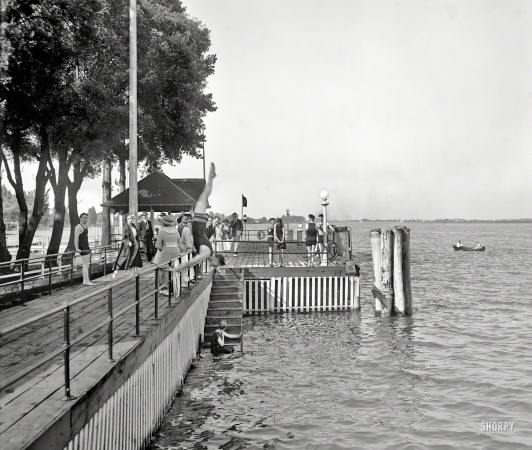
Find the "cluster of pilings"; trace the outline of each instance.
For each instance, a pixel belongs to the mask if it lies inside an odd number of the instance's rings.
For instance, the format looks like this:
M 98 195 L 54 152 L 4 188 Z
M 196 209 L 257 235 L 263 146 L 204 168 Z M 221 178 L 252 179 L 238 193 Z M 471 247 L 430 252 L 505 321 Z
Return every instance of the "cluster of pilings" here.
M 375 314 L 380 315 L 384 308 L 390 315 L 400 314 L 405 315 L 412 315 L 412 298 L 410 268 L 410 230 L 404 227 L 374 229 L 370 232 L 375 282 L 372 292 L 375 299 Z

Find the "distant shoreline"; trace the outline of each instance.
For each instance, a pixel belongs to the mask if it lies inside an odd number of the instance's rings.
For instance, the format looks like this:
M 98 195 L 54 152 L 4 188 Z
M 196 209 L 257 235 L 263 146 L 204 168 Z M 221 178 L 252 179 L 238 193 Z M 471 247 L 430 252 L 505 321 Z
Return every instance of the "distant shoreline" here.
M 474 223 L 532 223 L 532 218 L 527 218 L 525 219 L 501 219 L 491 220 L 475 219 L 471 220 L 459 219 L 438 219 L 432 220 L 410 219 L 373 219 L 351 220 L 344 220 L 340 222 L 360 223 L 383 222 L 415 223 L 440 223 L 451 224 Z

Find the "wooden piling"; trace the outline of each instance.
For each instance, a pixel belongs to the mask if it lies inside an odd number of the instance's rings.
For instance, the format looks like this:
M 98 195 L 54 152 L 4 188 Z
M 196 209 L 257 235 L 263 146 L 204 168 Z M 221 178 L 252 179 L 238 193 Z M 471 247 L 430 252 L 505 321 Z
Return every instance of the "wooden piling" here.
M 403 314 L 405 313 L 405 301 L 403 275 L 404 271 L 403 259 L 404 253 L 403 251 L 404 247 L 404 229 L 401 227 L 394 227 L 394 248 L 393 271 L 394 304 L 396 312 Z
M 381 229 L 375 229 L 370 231 L 370 235 L 372 251 L 372 255 L 374 272 L 374 286 L 378 291 L 382 290 L 381 273 Z M 375 295 L 375 314 L 380 316 L 382 309 L 382 305 L 379 299 Z
M 412 315 L 412 291 L 411 284 L 410 255 L 410 228 L 403 228 L 404 235 L 403 254 L 403 279 L 405 302 L 405 315 Z
M 370 231 L 375 280 L 373 292 L 375 300 L 375 314 L 380 316 L 383 305 L 391 315 L 397 314 L 410 315 L 412 311 L 412 299 L 410 275 L 410 229 L 403 227 L 396 227 L 392 229 L 383 229 Z

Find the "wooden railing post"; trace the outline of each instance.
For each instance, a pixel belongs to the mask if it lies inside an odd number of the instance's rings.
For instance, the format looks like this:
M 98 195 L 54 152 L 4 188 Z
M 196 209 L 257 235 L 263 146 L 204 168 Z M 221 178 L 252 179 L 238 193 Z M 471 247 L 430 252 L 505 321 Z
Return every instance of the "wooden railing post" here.
M 65 395 L 64 400 L 68 400 L 72 399 L 70 388 L 70 327 L 70 306 L 68 302 L 64 302 L 64 349 L 63 353 L 64 357 L 64 375 Z
M 92 272 L 92 250 L 90 250 L 89 253 L 89 268 L 88 275 L 89 281 L 92 281 L 92 276 L 91 278 Z
M 23 259 L 21 263 L 21 304 L 23 305 L 25 302 L 25 260 Z
M 71 252 L 71 256 L 70 273 L 70 287 L 73 287 L 73 275 L 75 256 L 75 252 Z
M 49 259 L 48 257 L 49 273 L 49 283 L 48 290 L 49 295 L 53 294 L 52 293 L 52 256 L 50 255 Z
M 104 277 L 106 276 L 106 272 L 107 258 L 107 246 L 105 246 L 104 249 L 104 256 L 103 273 Z
M 159 286 L 159 266 L 157 266 L 155 272 L 155 290 L 156 288 L 155 295 L 154 303 L 155 311 L 155 319 L 158 319 L 158 311 L 159 307 L 158 306 Z
M 114 362 L 113 355 L 113 309 L 112 288 L 109 288 L 108 293 L 108 321 L 109 319 L 108 328 L 108 362 Z
M 136 335 L 139 336 L 140 334 L 140 277 L 141 276 L 137 275 L 136 280 L 135 292 L 136 310 Z

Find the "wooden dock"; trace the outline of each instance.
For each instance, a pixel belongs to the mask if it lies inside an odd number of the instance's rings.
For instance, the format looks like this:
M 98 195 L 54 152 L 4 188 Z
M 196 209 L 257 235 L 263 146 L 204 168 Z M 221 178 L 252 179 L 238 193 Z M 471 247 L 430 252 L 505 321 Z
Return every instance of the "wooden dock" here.
M 74 303 L 70 315 L 70 339 L 84 338 L 71 348 L 70 359 L 71 399 L 65 399 L 65 375 L 61 350 L 64 346 L 64 321 L 61 313 L 45 318 L 13 333 L 0 337 L 0 374 L 4 380 L 21 370 L 30 367 L 46 354 L 56 351 L 58 356 L 0 394 L 0 438 L 2 450 L 29 448 L 85 449 L 108 448 L 142 448 L 161 418 L 176 388 L 176 383 L 181 383 L 202 333 L 206 339 L 221 316 L 228 315 L 231 327 L 241 327 L 242 314 L 330 311 L 356 309 L 360 306 L 358 274 L 347 273 L 345 261 L 339 258 L 327 266 L 308 267 L 305 243 L 288 243 L 282 267 L 270 267 L 267 246 L 254 242 L 240 242 L 236 257 L 232 252 L 225 254 L 227 265 L 219 270 L 218 280 L 222 282 L 212 291 L 214 272 L 205 274 L 168 305 L 168 297 L 159 295 L 156 320 L 154 295 L 155 279 L 153 272 L 144 274 L 139 278 L 139 291 L 137 295 L 135 277 L 121 273 L 117 281 L 108 276 L 97 279 L 98 286 L 65 288 L 52 294 L 3 311 L 0 315 L 0 330 L 62 306 L 66 302 Z M 104 289 L 89 300 L 75 305 L 75 300 L 128 277 L 128 282 L 112 287 L 113 311 L 125 310 L 139 296 L 140 334 L 136 334 L 135 308 L 129 309 L 124 315 L 113 319 L 113 358 L 109 359 L 108 335 L 109 311 L 109 291 Z M 150 420 L 138 430 L 125 422 L 115 423 L 115 418 L 133 414 L 131 405 L 151 412 Z M 237 296 L 239 314 L 233 309 L 221 313 L 209 300 L 222 300 L 228 294 Z M 240 280 L 237 288 L 227 282 L 223 288 L 223 277 L 236 276 Z M 158 393 L 150 393 L 156 378 L 165 383 Z M 157 370 L 152 373 L 152 364 L 158 357 Z M 98 324 L 102 324 L 98 331 L 88 332 Z M 124 426 L 123 432 L 110 432 Z M 152 394 L 160 399 L 152 401 Z M 121 439 L 128 444 L 121 447 Z
M 71 312 L 71 341 L 99 323 L 104 323 L 100 329 L 86 337 L 71 349 L 70 356 L 71 393 L 74 401 L 82 395 L 125 355 L 129 352 L 183 300 L 195 285 L 183 290 L 181 299 L 172 298 L 172 307 L 168 307 L 168 297 L 159 295 L 158 310 L 159 319 L 155 320 L 154 295 L 150 295 L 140 303 L 140 335 L 136 335 L 135 307 L 113 321 L 113 361 L 109 361 L 107 324 L 108 314 L 108 294 L 103 292 L 78 305 Z M 59 355 L 32 374 L 11 386 L 0 394 L 0 440 L 2 450 L 22 448 L 70 408 L 71 401 L 64 400 L 64 370 L 63 357 Z M 0 375 L 4 380 L 16 372 L 29 367 L 46 354 L 62 348 L 63 344 L 63 316 L 58 314 L 43 319 L 14 333 L 0 338 Z M 119 311 L 135 300 L 136 291 L 134 276 L 120 272 L 116 280 L 110 275 L 97 280 L 98 286 L 81 286 L 65 289 L 52 295 L 33 300 L 22 306 L 15 306 L 2 312 L 0 316 L 0 328 L 5 328 L 64 304 L 65 301 L 73 301 L 104 286 L 130 277 L 131 281 L 113 289 L 114 310 Z M 153 272 L 139 279 L 140 298 L 154 289 L 155 279 Z

